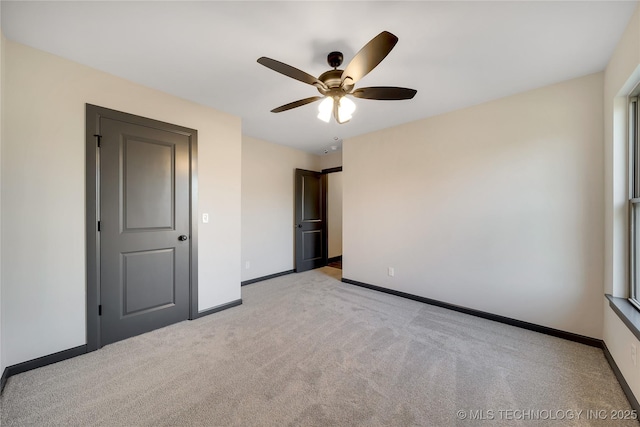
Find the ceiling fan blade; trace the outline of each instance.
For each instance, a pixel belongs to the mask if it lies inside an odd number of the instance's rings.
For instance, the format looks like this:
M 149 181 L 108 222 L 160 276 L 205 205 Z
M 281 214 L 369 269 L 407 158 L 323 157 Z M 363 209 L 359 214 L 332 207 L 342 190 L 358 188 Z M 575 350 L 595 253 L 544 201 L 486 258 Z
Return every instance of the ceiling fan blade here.
M 388 55 L 398 41 L 397 37 L 389 32 L 383 31 L 366 44 L 353 58 L 342 73 L 341 79 L 344 84 L 345 80 L 348 85 L 352 85 L 371 71 Z
M 315 97 L 311 97 L 296 101 L 283 105 L 272 110 L 271 111 L 271 112 L 276 113 L 282 112 L 314 102 L 323 98 L 322 96 L 313 96 Z
M 352 94 L 350 94 L 358 98 L 378 100 L 401 100 L 412 99 L 418 91 L 416 90 L 407 88 L 395 87 L 368 87 L 356 89 Z
M 261 57 L 256 61 L 264 66 L 282 74 L 307 84 L 322 87 L 323 89 L 327 89 L 326 85 L 315 77 L 294 67 L 273 59 L 265 57 Z

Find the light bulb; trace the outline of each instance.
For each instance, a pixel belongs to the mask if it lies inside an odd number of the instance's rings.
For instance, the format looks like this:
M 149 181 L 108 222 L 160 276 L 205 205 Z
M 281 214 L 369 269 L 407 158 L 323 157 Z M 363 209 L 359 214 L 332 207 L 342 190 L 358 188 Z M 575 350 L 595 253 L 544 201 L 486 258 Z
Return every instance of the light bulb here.
M 319 104 L 318 109 L 318 118 L 323 121 L 329 123 L 333 109 L 334 101 L 332 97 L 325 97 L 325 99 Z
M 338 110 L 338 122 L 343 123 L 349 121 L 352 117 L 353 112 L 355 111 L 356 107 L 355 103 L 349 99 L 345 96 L 339 99 Z

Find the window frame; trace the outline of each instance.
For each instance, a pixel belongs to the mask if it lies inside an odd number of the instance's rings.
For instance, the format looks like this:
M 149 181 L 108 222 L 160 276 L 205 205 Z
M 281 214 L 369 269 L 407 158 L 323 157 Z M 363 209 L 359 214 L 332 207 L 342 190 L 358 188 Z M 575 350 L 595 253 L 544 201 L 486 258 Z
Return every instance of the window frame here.
M 638 274 L 640 267 L 636 261 L 636 254 L 640 251 L 640 247 L 636 247 L 636 242 L 640 242 L 640 236 L 636 236 L 640 231 L 640 225 L 636 220 L 636 211 L 640 209 L 640 98 L 638 94 L 640 90 L 637 86 L 629 97 L 628 108 L 629 137 L 628 156 L 629 162 L 628 166 L 629 188 L 628 194 L 629 252 L 629 302 L 638 310 L 640 310 L 640 278 Z

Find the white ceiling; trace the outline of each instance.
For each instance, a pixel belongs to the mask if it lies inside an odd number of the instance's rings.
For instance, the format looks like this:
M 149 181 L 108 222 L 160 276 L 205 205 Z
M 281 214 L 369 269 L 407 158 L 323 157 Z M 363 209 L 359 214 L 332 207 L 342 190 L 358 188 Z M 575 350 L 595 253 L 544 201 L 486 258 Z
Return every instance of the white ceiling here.
M 283 2 L 156 1 L 64 2 L 1 1 L 2 31 L 10 39 L 241 117 L 243 134 L 317 153 L 346 138 L 457 109 L 603 70 L 637 3 L 633 1 L 537 1 L 457 2 L 414 1 L 404 2 L 363 1 Z M 272 57 L 316 76 L 329 69 L 325 56 L 334 49 L 344 52 L 345 65 L 362 46 L 384 29 L 397 35 L 400 41 L 386 59 L 355 86 L 398 86 L 418 89 L 415 99 L 406 101 L 378 101 L 355 99 L 357 110 L 349 124 L 324 123 L 317 119 L 317 103 L 276 114 L 270 112 L 274 107 L 318 94 L 315 88 L 272 71 L 255 62 L 260 56 Z

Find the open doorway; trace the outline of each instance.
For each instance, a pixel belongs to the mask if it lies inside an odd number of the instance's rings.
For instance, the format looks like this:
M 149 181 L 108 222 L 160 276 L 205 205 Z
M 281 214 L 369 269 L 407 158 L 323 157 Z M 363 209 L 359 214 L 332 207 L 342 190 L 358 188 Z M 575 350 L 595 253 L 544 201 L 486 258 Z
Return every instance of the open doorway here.
M 327 250 L 328 252 L 327 265 L 331 267 L 342 269 L 342 167 L 337 168 L 322 170 L 326 176 L 327 188 L 326 217 L 327 235 Z

